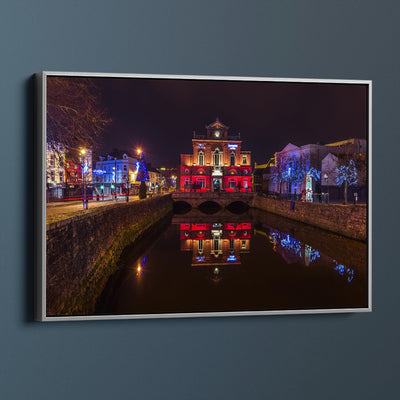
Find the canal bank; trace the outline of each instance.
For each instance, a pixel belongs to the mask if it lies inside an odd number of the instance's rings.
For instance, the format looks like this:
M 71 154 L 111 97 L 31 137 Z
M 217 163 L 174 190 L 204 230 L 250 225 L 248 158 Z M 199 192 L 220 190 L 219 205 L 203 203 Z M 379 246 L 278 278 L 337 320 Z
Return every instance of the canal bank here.
M 119 258 L 124 248 L 134 243 L 150 230 L 155 228 L 172 211 L 172 202 L 170 194 L 154 198 L 127 203 L 110 205 L 87 214 L 47 225 L 47 246 L 46 251 L 47 265 L 46 278 L 47 316 L 66 315 L 85 315 L 91 313 L 95 305 L 96 300 L 110 275 L 114 272 Z
M 286 200 L 280 200 L 257 195 L 253 200 L 252 207 L 291 219 L 329 231 L 353 239 L 363 241 L 367 241 L 367 209 L 366 205 L 346 205 L 317 203 L 299 202 L 294 202 Z

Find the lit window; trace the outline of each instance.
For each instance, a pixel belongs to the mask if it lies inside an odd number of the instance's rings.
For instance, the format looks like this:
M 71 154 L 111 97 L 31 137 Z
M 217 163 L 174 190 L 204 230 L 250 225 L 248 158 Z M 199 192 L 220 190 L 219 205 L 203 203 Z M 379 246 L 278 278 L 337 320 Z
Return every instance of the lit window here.
M 199 240 L 198 243 L 198 252 L 201 254 L 204 250 L 204 242 L 203 240 Z
M 219 149 L 216 149 L 213 153 L 213 165 L 215 166 L 219 166 L 221 165 L 222 157 L 222 153 L 220 153 Z
M 204 165 L 204 153 L 203 151 L 199 151 L 198 156 L 198 163 L 201 167 L 202 166 Z
M 201 188 L 205 188 L 206 184 L 205 182 L 205 178 L 197 178 L 197 184 L 200 185 Z
M 242 158 L 242 164 L 247 164 L 247 155 L 243 155 Z
M 233 150 L 230 154 L 230 165 L 233 166 L 235 165 L 235 153 Z

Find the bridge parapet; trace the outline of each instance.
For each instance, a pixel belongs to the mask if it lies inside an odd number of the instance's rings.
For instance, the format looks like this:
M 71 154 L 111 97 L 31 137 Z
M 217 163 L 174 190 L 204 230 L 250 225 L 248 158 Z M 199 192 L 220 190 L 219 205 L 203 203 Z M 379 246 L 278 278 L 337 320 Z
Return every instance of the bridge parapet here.
M 243 192 L 239 193 L 231 192 L 176 192 L 172 194 L 173 201 L 183 201 L 195 207 L 207 201 L 212 201 L 224 207 L 234 202 L 242 202 L 249 205 L 252 205 L 254 196 L 254 192 Z

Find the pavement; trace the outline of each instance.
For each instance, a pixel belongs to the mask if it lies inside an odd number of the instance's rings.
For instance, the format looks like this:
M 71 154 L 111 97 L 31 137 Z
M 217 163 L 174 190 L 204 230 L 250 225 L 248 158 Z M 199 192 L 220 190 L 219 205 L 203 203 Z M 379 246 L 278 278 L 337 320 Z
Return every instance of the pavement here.
M 88 200 L 88 209 L 86 210 L 83 209 L 83 201 L 74 201 L 58 202 L 46 203 L 46 220 L 47 224 L 79 215 L 88 213 L 95 209 L 109 205 L 113 204 L 126 202 L 126 196 L 117 196 L 117 199 L 111 199 L 96 201 L 98 200 Z M 129 202 L 139 200 L 138 196 L 129 196 Z

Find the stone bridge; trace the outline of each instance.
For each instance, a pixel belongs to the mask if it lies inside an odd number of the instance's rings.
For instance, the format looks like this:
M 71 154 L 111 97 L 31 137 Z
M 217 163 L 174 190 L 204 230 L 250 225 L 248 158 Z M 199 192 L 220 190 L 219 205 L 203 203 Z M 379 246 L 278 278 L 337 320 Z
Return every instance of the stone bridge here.
M 250 192 L 237 193 L 231 192 L 176 192 L 172 194 L 173 202 L 184 202 L 190 204 L 194 208 L 195 208 L 204 203 L 209 202 L 214 202 L 221 206 L 221 207 L 225 207 L 233 203 L 240 202 L 252 207 L 253 201 L 254 193 Z

